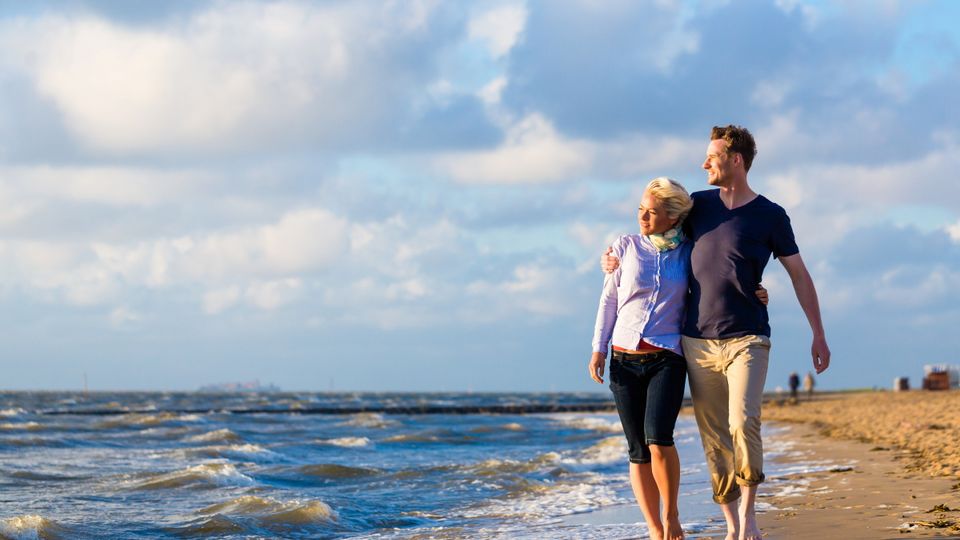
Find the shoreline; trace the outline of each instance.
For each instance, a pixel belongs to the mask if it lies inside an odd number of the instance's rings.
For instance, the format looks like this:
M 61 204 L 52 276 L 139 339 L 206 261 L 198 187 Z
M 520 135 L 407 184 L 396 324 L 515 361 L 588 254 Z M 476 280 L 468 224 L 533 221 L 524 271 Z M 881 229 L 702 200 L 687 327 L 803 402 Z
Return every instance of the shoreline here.
M 960 457 L 958 453 L 956 432 L 960 429 L 960 392 L 867 392 L 817 396 L 814 400 L 791 404 L 786 400 L 768 402 L 763 406 L 764 422 L 780 430 L 770 441 L 775 444 L 783 443 L 787 450 L 768 459 L 783 464 L 820 460 L 837 464 L 825 470 L 781 475 L 765 483 L 758 498 L 758 518 L 765 538 L 813 539 L 832 538 L 858 539 L 919 538 L 960 538 Z
M 793 404 L 781 396 L 770 396 L 763 406 L 763 423 L 769 432 L 764 437 L 768 479 L 760 489 L 757 502 L 758 520 L 765 539 L 816 540 L 827 538 L 859 539 L 960 538 L 960 392 L 910 392 L 865 391 L 817 394 L 813 400 Z M 617 522 L 642 521 L 633 505 L 584 514 L 576 521 L 602 528 Z M 725 530 L 718 507 L 715 516 L 699 522 L 687 534 L 687 538 L 724 538 Z M 680 415 L 692 415 L 692 409 L 685 406 Z

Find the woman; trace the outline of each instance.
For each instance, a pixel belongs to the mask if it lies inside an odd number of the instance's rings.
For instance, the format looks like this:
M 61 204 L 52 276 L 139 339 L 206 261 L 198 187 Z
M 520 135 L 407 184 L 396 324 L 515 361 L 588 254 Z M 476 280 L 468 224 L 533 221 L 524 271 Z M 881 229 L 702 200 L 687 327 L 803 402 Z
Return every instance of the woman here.
M 690 243 L 685 241 L 680 225 L 694 204 L 687 192 L 677 181 L 662 176 L 651 181 L 644 191 L 638 211 L 639 234 L 620 236 L 607 253 L 619 259 L 621 265 L 605 277 L 598 311 L 591 357 L 588 368 L 592 379 L 602 384 L 608 346 L 612 345 L 610 385 L 628 444 L 631 486 L 648 526 L 651 538 L 677 540 L 684 538 L 679 519 L 678 501 L 680 466 L 673 438 L 675 424 L 684 396 L 686 365 L 680 346 L 680 329 L 688 283 Z M 765 290 L 756 294 L 766 303 Z

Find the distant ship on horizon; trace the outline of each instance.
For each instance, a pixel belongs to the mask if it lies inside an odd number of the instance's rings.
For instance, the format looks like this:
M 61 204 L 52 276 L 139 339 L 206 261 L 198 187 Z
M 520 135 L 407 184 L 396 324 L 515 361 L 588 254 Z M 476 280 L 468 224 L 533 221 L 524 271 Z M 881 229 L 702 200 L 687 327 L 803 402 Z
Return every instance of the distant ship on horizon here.
M 197 392 L 217 393 L 226 392 L 281 392 L 282 390 L 275 385 L 270 383 L 262 385 L 258 379 L 245 382 L 236 382 L 212 384 L 205 385 L 198 388 Z

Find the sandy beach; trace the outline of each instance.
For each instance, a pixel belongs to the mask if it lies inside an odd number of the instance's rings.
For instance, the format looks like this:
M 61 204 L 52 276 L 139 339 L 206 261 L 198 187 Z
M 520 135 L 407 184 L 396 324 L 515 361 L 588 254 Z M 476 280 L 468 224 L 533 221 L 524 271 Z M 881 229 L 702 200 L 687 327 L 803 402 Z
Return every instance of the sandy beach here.
M 782 461 L 821 461 L 831 464 L 816 472 L 801 472 L 771 479 L 761 491 L 762 501 L 770 505 L 760 518 L 766 538 L 813 539 L 831 538 L 860 539 L 928 537 L 960 538 L 960 392 L 910 392 L 869 391 L 816 395 L 814 400 L 791 404 L 787 400 L 773 399 L 764 405 L 764 422 L 785 428 L 775 439 L 785 443 L 789 451 L 770 458 Z

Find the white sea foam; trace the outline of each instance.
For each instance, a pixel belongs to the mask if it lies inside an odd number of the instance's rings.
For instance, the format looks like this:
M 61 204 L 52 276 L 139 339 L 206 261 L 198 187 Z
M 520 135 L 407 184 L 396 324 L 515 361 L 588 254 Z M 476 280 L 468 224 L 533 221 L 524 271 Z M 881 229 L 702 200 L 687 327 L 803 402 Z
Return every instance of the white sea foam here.
M 36 422 L 29 421 L 31 422 L 15 423 L 0 423 L 0 430 L 10 430 L 14 431 L 19 430 L 27 430 L 32 431 L 41 429 L 42 425 Z
M 339 425 L 370 428 L 383 428 L 393 426 L 397 424 L 396 421 L 386 419 L 381 413 L 358 413 L 352 415 L 346 420 Z
M 184 449 L 177 450 L 183 455 L 194 456 L 221 457 L 235 459 L 253 460 L 258 462 L 278 460 L 281 456 L 272 451 L 255 444 L 239 444 L 235 445 L 218 445 Z
M 193 484 L 210 484 L 223 487 L 232 486 L 249 486 L 255 483 L 253 479 L 239 471 L 232 463 L 211 462 L 167 473 L 153 475 L 147 478 L 134 481 L 129 487 L 133 489 L 154 489 L 177 488 Z
M 626 440 L 621 436 L 613 436 L 605 438 L 588 448 L 575 454 L 566 455 L 561 458 L 560 462 L 566 465 L 596 465 L 613 463 L 627 460 L 627 447 Z
M 26 412 L 23 408 L 9 408 L 7 409 L 0 410 L 0 416 L 5 417 L 17 416 Z
M 483 504 L 464 509 L 455 515 L 466 518 L 479 518 L 495 516 L 503 518 L 514 517 L 528 519 L 555 517 L 591 511 L 607 505 L 621 504 L 628 501 L 617 494 L 613 487 L 605 483 L 605 477 L 598 474 L 591 473 L 578 476 L 578 482 L 558 483 L 543 486 L 543 489 L 534 489 L 516 496 L 500 499 L 495 499 Z
M 318 439 L 316 442 L 320 444 L 330 445 L 344 447 L 364 447 L 369 445 L 371 441 L 365 437 L 340 437 L 342 438 L 326 439 Z
M 622 427 L 619 419 L 615 415 L 593 416 L 589 416 L 581 414 L 557 414 L 551 416 L 556 420 L 563 424 L 573 428 L 589 430 L 610 433 L 622 433 Z
M 39 515 L 21 515 L 0 520 L 0 537 L 13 540 L 35 540 L 55 538 L 62 538 L 66 531 L 60 526 L 54 522 Z
M 318 500 L 302 500 L 280 501 L 271 497 L 264 497 L 252 495 L 246 495 L 199 510 L 197 514 L 218 514 L 248 516 L 256 517 L 263 521 L 296 524 L 300 525 L 320 521 L 328 521 L 337 517 L 336 512 L 327 504 Z
M 189 442 L 202 442 L 225 441 L 236 441 L 241 440 L 239 436 L 228 428 L 223 428 L 190 437 L 186 440 Z

